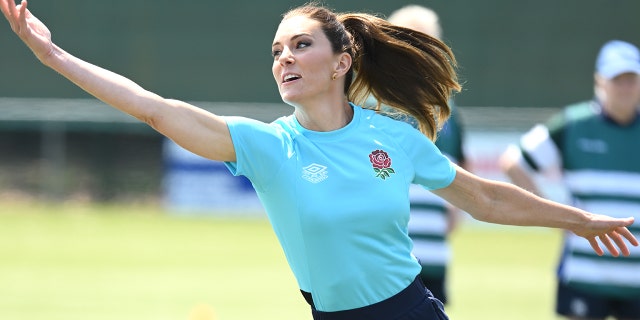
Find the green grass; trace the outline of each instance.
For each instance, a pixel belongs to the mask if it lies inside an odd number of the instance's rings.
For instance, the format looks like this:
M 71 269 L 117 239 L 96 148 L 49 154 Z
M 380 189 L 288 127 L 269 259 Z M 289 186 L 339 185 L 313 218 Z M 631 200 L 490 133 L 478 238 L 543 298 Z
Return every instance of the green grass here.
M 39 205 L 20 203 L 3 203 L 0 207 L 0 319 L 36 320 L 112 319 L 125 320 L 197 319 L 193 314 L 200 312 L 205 320 L 207 311 L 212 309 L 216 320 L 277 319 L 311 319 L 270 227 L 264 219 L 209 217 L 181 217 L 167 214 L 152 206 Z M 540 229 L 493 227 L 467 223 L 453 235 L 454 261 L 451 272 L 450 294 L 452 302 L 447 310 L 452 319 L 552 319 L 554 266 L 559 244 L 559 232 Z
M 561 231 L 552 229 L 497 226 L 476 223 L 465 226 L 453 235 L 452 242 L 454 257 L 451 268 L 450 291 L 452 301 L 446 310 L 452 319 L 463 320 L 500 319 L 537 320 L 559 319 L 554 315 L 555 293 L 555 273 L 557 259 L 560 251 Z

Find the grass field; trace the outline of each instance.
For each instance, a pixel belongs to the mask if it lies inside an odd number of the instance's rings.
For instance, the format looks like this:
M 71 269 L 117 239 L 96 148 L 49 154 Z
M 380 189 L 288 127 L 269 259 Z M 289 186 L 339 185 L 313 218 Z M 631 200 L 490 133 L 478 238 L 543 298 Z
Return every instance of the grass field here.
M 39 320 L 111 319 L 126 320 L 184 320 L 311 319 L 306 305 L 300 295 L 275 238 L 265 219 L 210 217 L 181 217 L 164 213 L 159 208 L 151 206 L 121 206 L 51 205 L 20 203 L 3 203 L 0 207 L 0 319 Z M 475 223 L 466 223 L 453 236 L 454 259 L 451 274 L 450 293 L 452 302 L 447 310 L 452 320 L 515 319 L 556 319 L 553 313 L 553 290 L 555 262 L 559 248 L 560 235 L 558 231 L 532 228 L 493 227 Z

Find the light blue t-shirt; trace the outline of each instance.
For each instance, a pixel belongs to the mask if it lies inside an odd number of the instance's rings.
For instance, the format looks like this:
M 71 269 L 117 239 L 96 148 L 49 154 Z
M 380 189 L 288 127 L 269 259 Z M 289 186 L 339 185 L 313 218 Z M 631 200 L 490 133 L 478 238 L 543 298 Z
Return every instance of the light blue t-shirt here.
M 407 225 L 409 218 L 409 185 L 414 182 L 430 189 L 436 189 L 448 186 L 455 177 L 455 169 L 428 138 L 409 125 L 353 105 L 354 117 L 346 127 L 330 132 L 318 132 L 304 129 L 293 115 L 281 118 L 269 124 L 241 117 L 225 117 L 235 147 L 237 160 L 226 164 L 233 174 L 246 176 L 252 183 L 262 202 L 300 288 L 312 294 L 315 306 L 319 311 L 337 311 L 362 307 L 387 299 L 407 287 L 419 273 L 421 267 L 411 253 L 412 243 L 407 234 Z

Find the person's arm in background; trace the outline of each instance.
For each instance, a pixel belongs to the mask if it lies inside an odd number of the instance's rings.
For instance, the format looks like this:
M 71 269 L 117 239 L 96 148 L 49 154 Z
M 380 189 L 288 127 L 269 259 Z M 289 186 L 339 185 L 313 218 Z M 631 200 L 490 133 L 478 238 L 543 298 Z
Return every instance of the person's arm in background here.
M 520 150 L 516 146 L 512 145 L 500 156 L 499 163 L 500 168 L 505 175 L 511 180 L 511 182 L 518 186 L 539 196 L 543 196 L 535 182 L 533 175 L 534 173 L 531 169 L 527 168 Z
M 537 124 L 524 134 L 520 138 L 517 144 L 510 145 L 499 158 L 499 166 L 502 171 L 514 184 L 539 196 L 544 197 L 543 191 L 536 182 L 536 175 L 541 174 L 545 175 L 551 172 L 562 172 L 562 162 L 563 134 L 566 122 L 565 112 L 563 111 L 554 115 L 544 124 Z

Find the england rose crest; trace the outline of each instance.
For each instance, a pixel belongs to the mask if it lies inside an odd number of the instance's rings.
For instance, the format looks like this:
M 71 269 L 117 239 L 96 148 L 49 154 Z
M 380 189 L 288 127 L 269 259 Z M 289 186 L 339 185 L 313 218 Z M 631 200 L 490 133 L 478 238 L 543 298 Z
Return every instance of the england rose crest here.
M 391 159 L 385 151 L 381 150 L 375 150 L 369 155 L 369 159 L 373 166 L 374 172 L 376 173 L 376 177 L 378 177 L 384 180 L 390 176 L 390 174 L 395 173 L 394 169 L 391 166 Z

